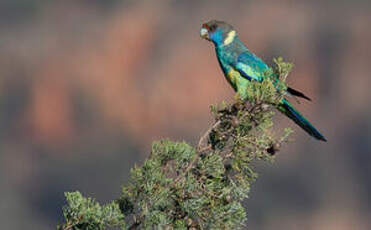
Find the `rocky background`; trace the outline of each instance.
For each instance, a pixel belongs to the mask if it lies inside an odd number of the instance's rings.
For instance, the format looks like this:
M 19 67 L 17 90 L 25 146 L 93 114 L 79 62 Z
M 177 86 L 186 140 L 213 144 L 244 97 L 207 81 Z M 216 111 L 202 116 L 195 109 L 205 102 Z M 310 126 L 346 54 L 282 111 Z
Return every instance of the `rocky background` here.
M 297 106 L 327 137 L 328 143 L 316 142 L 279 113 L 276 117 L 277 129 L 289 126 L 295 130 L 295 142 L 285 146 L 278 156 L 275 165 L 259 165 L 260 177 L 254 186 L 247 204 L 249 229 L 362 230 L 371 229 L 371 93 L 369 89 L 371 82 L 370 67 L 371 61 L 371 5 L 367 0 L 259 1 L 180 1 L 174 0 L 154 1 L 82 0 L 78 1 L 14 0 L 1 0 L 0 5 L 0 220 L 2 229 L 53 229 L 62 218 L 61 206 L 65 203 L 63 192 L 79 190 L 85 195 L 96 197 L 101 203 L 119 197 L 121 184 L 127 181 L 130 168 L 141 163 L 148 153 L 152 141 L 167 137 L 173 140 L 184 140 L 194 144 L 210 123 L 209 105 L 234 98 L 232 90 L 225 81 L 217 63 L 213 47 L 199 37 L 199 30 L 202 23 L 210 19 L 222 19 L 234 25 L 240 36 L 250 49 L 270 63 L 273 57 L 282 56 L 296 65 L 289 79 L 291 85 L 312 97 L 313 102 L 303 102 Z

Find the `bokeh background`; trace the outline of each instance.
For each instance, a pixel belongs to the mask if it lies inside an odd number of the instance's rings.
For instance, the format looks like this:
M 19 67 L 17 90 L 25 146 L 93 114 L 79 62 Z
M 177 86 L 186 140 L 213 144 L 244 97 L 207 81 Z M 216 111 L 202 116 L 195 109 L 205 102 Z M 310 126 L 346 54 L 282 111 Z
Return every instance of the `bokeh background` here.
M 371 91 L 371 45 L 371 3 L 365 0 L 263 1 L 179 1 L 173 0 L 153 1 L 84 0 L 78 1 L 0 0 L 0 221 L 2 229 L 54 229 L 57 222 L 62 220 L 61 207 L 64 203 L 63 191 L 80 190 L 84 195 L 95 197 L 102 203 L 120 196 L 120 186 L 127 181 L 130 168 L 141 163 L 148 153 L 152 141 L 167 137 L 173 140 L 185 140 L 193 144 L 212 121 L 208 105 L 233 98 L 233 92 L 224 79 L 218 66 L 213 47 L 199 37 L 200 24 L 210 19 L 223 19 L 234 25 L 250 49 L 270 63 L 273 57 L 280 56 L 296 64 L 289 80 L 292 87 L 300 89 L 313 98 L 313 102 L 304 102 L 296 106 L 328 137 L 328 143 L 315 141 L 280 114 L 276 116 L 277 129 L 289 126 L 294 128 L 296 141 L 285 146 L 279 154 L 276 164 L 259 166 L 260 177 L 253 187 L 248 203 L 248 229 L 359 230 L 371 229 Z

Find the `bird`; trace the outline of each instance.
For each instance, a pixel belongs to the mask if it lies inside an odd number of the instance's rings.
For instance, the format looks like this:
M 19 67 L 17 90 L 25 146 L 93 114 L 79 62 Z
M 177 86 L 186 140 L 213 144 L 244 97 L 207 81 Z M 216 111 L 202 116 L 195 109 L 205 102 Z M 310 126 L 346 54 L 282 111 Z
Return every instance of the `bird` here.
M 245 87 L 252 81 L 262 82 L 267 77 L 265 74 L 270 68 L 265 62 L 249 50 L 239 38 L 236 31 L 233 26 L 223 21 L 211 20 L 201 25 L 200 36 L 214 44 L 217 58 L 220 66 L 226 79 L 232 87 L 243 99 L 246 98 L 248 87 Z M 326 142 L 326 138 L 293 106 L 284 96 L 276 106 L 277 109 L 293 121 L 311 136 L 318 140 Z M 303 98 L 307 100 L 312 100 L 301 92 L 288 86 L 285 95 Z

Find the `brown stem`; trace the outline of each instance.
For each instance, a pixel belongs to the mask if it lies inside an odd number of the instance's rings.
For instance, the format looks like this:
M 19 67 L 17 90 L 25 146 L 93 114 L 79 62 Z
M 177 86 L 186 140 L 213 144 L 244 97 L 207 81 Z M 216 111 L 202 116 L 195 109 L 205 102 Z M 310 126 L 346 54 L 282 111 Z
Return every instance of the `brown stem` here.
M 213 129 L 214 129 L 222 122 L 218 121 L 214 123 L 214 125 L 209 128 L 200 139 L 198 143 L 197 150 L 198 151 L 200 151 L 202 144 L 209 135 Z
M 184 176 L 192 169 L 194 165 L 197 161 L 201 153 L 212 148 L 211 147 L 210 145 L 205 146 L 207 147 L 202 148 L 203 143 L 208 137 L 214 128 L 215 129 L 220 123 L 220 121 L 217 121 L 202 135 L 199 141 L 197 146 L 197 150 L 196 154 L 193 159 L 185 170 L 183 174 L 179 175 L 174 181 L 176 184 L 180 179 L 180 178 Z

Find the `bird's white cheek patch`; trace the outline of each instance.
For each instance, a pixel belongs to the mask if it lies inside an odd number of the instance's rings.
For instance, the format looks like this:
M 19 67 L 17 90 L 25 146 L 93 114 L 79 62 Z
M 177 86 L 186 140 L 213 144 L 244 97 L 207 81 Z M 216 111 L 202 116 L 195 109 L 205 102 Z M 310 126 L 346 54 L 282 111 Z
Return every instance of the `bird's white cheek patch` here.
M 201 28 L 200 33 L 201 37 L 205 37 L 209 34 L 208 33 L 207 29 L 203 28 Z
M 236 32 L 233 30 L 229 32 L 226 38 L 223 43 L 225 45 L 227 45 L 231 43 L 234 39 L 236 35 Z

